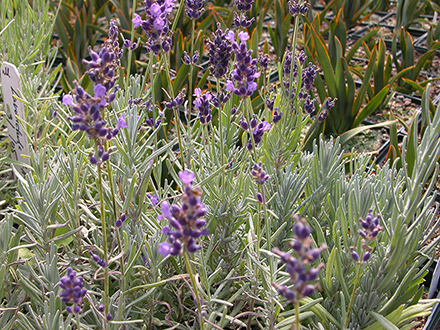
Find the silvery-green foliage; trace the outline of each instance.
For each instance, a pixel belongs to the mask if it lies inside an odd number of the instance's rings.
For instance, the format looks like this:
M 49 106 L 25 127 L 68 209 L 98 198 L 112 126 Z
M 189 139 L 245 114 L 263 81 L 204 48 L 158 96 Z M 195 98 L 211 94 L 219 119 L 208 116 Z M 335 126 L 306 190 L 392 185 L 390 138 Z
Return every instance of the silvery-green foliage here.
M 51 48 L 52 33 L 56 15 L 50 8 L 50 3 L 43 0 L 38 0 L 31 3 L 24 1 L 15 2 L 11 0 L 3 0 L 0 6 L 0 25 L 2 29 L 0 33 L 0 53 L 2 54 L 1 61 L 7 61 L 17 66 L 21 64 L 26 65 L 31 65 L 40 61 L 44 61 Z
M 323 253 L 326 266 L 325 274 L 321 275 L 321 283 L 326 299 L 324 304 L 329 312 L 341 320 L 345 319 L 345 312 L 353 289 L 354 273 L 354 263 L 350 261 L 348 246 L 358 246 L 359 240 L 357 231 L 360 227 L 358 217 L 364 217 L 369 208 L 381 214 L 384 230 L 378 237 L 371 260 L 363 266 L 361 282 L 357 289 L 353 309 L 357 312 L 350 315 L 351 324 L 360 325 L 363 329 L 378 323 L 381 317 L 394 313 L 395 317 L 393 323 L 400 327 L 409 324 L 412 319 L 401 318 L 404 308 L 410 308 L 406 304 L 414 298 L 414 304 L 422 293 L 421 285 L 427 267 L 418 269 L 439 239 L 428 245 L 422 245 L 429 233 L 438 207 L 433 208 L 434 198 L 433 187 L 436 177 L 428 174 L 438 172 L 438 166 L 435 161 L 440 154 L 440 139 L 436 127 L 440 122 L 440 115 L 438 110 L 427 131 L 427 135 L 415 149 L 419 165 L 414 167 L 414 172 L 410 180 L 405 169 L 399 171 L 388 163 L 381 169 L 369 168 L 365 157 L 353 155 L 349 161 L 352 168 L 348 181 L 343 167 L 334 167 L 338 173 L 331 181 L 331 186 L 319 200 L 323 214 L 313 222 L 317 235 L 317 242 L 324 240 L 329 247 L 329 253 Z M 316 162 L 315 168 L 328 169 L 331 163 L 326 156 L 332 153 L 337 147 L 321 145 L 312 156 L 311 163 Z M 314 172 L 318 174 L 309 178 L 308 184 L 314 184 L 313 188 L 306 187 L 307 196 L 319 186 L 321 180 L 320 172 Z M 308 217 L 315 217 L 312 207 L 307 212 Z M 330 169 L 322 173 L 331 173 Z M 396 312 L 401 308 L 400 314 Z

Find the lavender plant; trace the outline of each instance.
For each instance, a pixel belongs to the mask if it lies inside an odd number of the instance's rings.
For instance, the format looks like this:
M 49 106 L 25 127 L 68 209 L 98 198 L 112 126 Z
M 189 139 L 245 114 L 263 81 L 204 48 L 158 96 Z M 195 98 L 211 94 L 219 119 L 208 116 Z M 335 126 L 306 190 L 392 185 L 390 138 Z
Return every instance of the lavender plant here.
M 238 34 L 219 27 L 206 49 L 212 69 L 204 68 L 207 77 L 210 73 L 217 82 L 193 91 L 173 90 L 176 77 L 171 70 L 162 44 L 158 56 L 150 47 L 146 76 L 128 76 L 116 92 L 119 51 L 115 31 L 111 32 L 101 52 L 91 52 L 91 60 L 86 62 L 96 85 L 94 93 L 78 88 L 66 100 L 75 113 L 55 101 L 58 117 L 47 119 L 58 130 L 45 140 L 51 144 L 31 155 L 32 172 L 24 177 L 18 173 L 17 205 L 0 222 L 0 281 L 2 304 L 1 329 L 46 329 L 49 323 L 66 330 L 77 317 L 77 328 L 134 328 L 226 329 L 231 328 L 289 329 L 293 326 L 313 329 L 343 329 L 349 327 L 373 330 L 384 326 L 406 329 L 413 326 L 415 318 L 429 313 L 434 301 L 421 299 L 425 257 L 432 254 L 439 239 L 425 244 L 438 225 L 434 221 L 439 205 L 433 207 L 435 175 L 438 171 L 440 110 L 425 126 L 425 133 L 419 145 L 412 140 L 411 152 L 416 155 L 409 178 L 407 157 L 403 158 L 401 170 L 389 162 L 382 168 L 373 168 L 367 155 L 346 155 L 337 141 L 328 142 L 319 136 L 309 152 L 304 152 L 302 132 L 310 117 L 314 103 L 308 93 L 317 70 L 304 55 L 292 48 L 279 66 L 280 86 L 267 85 L 262 92 L 255 83 L 258 77 L 257 54 L 250 53 L 250 41 L 243 30 Z M 199 2 L 181 2 L 176 12 L 171 2 L 147 1 L 146 19 L 135 18 L 135 24 L 149 24 L 148 33 L 157 25 L 162 31 L 188 9 L 198 10 Z M 160 99 L 155 96 L 164 91 L 156 85 L 160 74 L 169 75 L 168 95 Z M 168 131 L 165 116 L 185 110 L 187 122 L 182 123 L 178 117 Z M 262 111 L 252 104 L 252 97 L 260 93 L 266 101 Z M 199 61 L 192 50 L 185 49 L 189 66 Z M 324 115 L 334 101 L 333 97 L 322 102 Z M 172 26 L 168 35 L 147 43 L 147 48 L 171 36 Z M 259 65 L 262 76 L 269 73 L 263 58 Z M 73 278 L 60 277 L 70 265 Z M 381 213 L 381 220 L 367 213 L 371 209 Z M 61 298 L 72 308 L 73 313 L 67 312 Z M 96 123 L 106 120 L 98 130 Z M 296 240 L 286 244 L 292 235 Z M 187 156 L 182 161 L 179 152 Z M 284 304 L 286 298 L 294 304 Z

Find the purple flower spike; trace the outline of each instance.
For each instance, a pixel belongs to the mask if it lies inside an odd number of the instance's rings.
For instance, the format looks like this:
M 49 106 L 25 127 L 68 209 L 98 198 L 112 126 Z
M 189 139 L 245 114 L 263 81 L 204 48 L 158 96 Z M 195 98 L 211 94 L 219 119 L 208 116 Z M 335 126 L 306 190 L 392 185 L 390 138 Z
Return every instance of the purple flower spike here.
M 186 11 L 185 12 L 189 19 L 195 20 L 200 17 L 204 10 L 204 8 L 203 8 L 205 0 L 185 0 L 186 7 Z
M 276 248 L 272 251 L 280 257 L 281 261 L 286 264 L 286 270 L 290 276 L 290 281 L 295 284 L 292 290 L 283 285 L 273 283 L 273 286 L 277 289 L 279 294 L 283 296 L 288 300 L 296 304 L 301 298 L 312 295 L 316 287 L 316 286 L 307 282 L 315 281 L 318 276 L 319 272 L 325 265 L 321 264 L 316 267 L 307 269 L 306 266 L 318 259 L 320 254 L 327 247 L 324 245 L 317 249 L 310 249 L 313 241 L 310 237 L 311 229 L 306 223 L 304 219 L 300 219 L 296 214 L 295 218 L 294 235 L 295 240 L 290 243 L 290 247 L 295 251 L 295 257 L 288 253 L 282 251 Z
M 375 218 L 370 209 L 365 219 L 361 218 L 359 219 L 362 229 L 359 229 L 358 232 L 361 237 L 362 244 L 362 248 L 365 252 L 363 253 L 361 262 L 365 262 L 369 260 L 371 256 L 371 252 L 370 252 L 373 248 L 372 246 L 368 245 L 370 241 L 375 241 L 377 236 L 379 232 L 383 230 L 383 227 L 379 225 L 380 215 L 377 215 Z M 359 254 L 355 251 L 353 251 L 355 247 L 350 247 L 352 253 L 352 257 L 355 261 L 359 261 Z M 357 259 L 353 258 L 353 254 L 356 254 Z
M 212 118 L 211 112 L 212 114 L 212 112 L 210 108 L 212 102 L 213 96 L 209 91 L 203 94 L 202 93 L 200 88 L 196 88 L 195 91 L 194 96 L 196 96 L 195 100 L 193 101 L 194 107 L 194 108 L 198 110 L 199 114 L 199 119 L 202 124 L 205 125 L 209 124 Z
M 162 203 L 162 214 L 159 219 L 167 218 L 170 225 L 166 225 L 161 232 L 168 236 L 168 242 L 164 242 L 159 245 L 159 251 L 164 257 L 169 254 L 176 256 L 181 255 L 185 249 L 188 253 L 193 253 L 202 248 L 194 241 L 201 236 L 209 236 L 209 231 L 205 228 L 206 220 L 202 218 L 207 212 L 205 206 L 201 201 L 201 189 L 198 187 L 193 189 L 192 184 L 195 177 L 194 173 L 186 171 L 180 171 L 179 176 L 184 185 L 184 193 L 182 197 L 182 206 L 172 205 L 171 207 L 165 202 Z
M 173 9 L 174 4 L 174 0 L 155 0 L 154 2 L 151 0 L 147 0 L 145 3 L 145 21 L 138 14 L 134 14 L 132 21 L 135 28 L 141 27 L 148 37 L 147 43 L 146 44 L 147 52 L 151 51 L 155 54 L 159 54 L 163 52 L 167 52 L 170 50 L 171 40 L 171 32 L 169 27 L 170 21 L 169 23 L 170 14 Z
M 66 309 L 69 313 L 78 314 L 81 310 L 83 299 L 87 292 L 84 288 L 83 277 L 76 277 L 76 272 L 72 270 L 69 266 L 67 270 L 66 276 L 62 277 L 59 284 L 63 291 L 60 295 L 62 301 L 68 304 L 72 304 L 72 306 L 67 306 Z
M 230 77 L 225 86 L 227 91 L 231 91 L 236 95 L 242 98 L 246 98 L 252 95 L 257 88 L 257 84 L 254 80 L 258 78 L 260 74 L 257 70 L 257 59 L 251 57 L 253 51 L 247 49 L 246 41 L 250 36 L 245 32 L 240 32 L 238 35 L 240 40 L 240 44 L 235 42 L 233 33 L 229 32 L 228 39 L 231 40 L 233 50 L 235 54 L 236 63 L 234 65 L 234 69 L 231 73 Z

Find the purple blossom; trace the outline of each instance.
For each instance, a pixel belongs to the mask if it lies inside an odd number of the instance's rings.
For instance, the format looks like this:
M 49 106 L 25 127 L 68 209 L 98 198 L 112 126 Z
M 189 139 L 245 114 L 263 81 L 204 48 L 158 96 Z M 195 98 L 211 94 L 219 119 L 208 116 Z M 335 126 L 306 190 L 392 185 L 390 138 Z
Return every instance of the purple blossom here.
M 60 279 L 59 285 L 63 290 L 60 295 L 61 300 L 67 304 L 72 304 L 72 306 L 67 306 L 66 309 L 69 313 L 79 314 L 83 301 L 84 296 L 86 295 L 87 291 L 84 287 L 83 277 L 76 277 L 76 272 L 72 270 L 72 268 L 68 266 L 66 275 Z
M 254 0 L 235 0 L 235 4 L 238 11 L 240 12 L 244 12 L 249 11 L 252 7 L 253 2 L 254 4 Z
M 186 171 L 180 171 L 179 176 L 184 185 L 184 193 L 182 197 L 182 206 L 174 205 L 170 207 L 167 202 L 162 202 L 162 214 L 159 219 L 167 218 L 170 225 L 166 225 L 161 231 L 168 236 L 168 242 L 160 243 L 158 252 L 165 257 L 170 254 L 174 256 L 182 254 L 184 250 L 190 253 L 194 253 L 202 247 L 196 244 L 196 239 L 202 236 L 209 236 L 208 230 L 204 227 L 207 222 L 203 218 L 207 211 L 205 207 L 201 202 L 201 189 L 192 187 L 192 183 L 194 179 L 194 174 Z
M 103 141 L 110 140 L 117 135 L 120 129 L 124 127 L 119 120 L 117 128 L 108 127 L 103 117 L 103 111 L 107 105 L 115 99 L 118 88 L 115 84 L 118 78 L 116 73 L 120 65 L 120 59 L 122 55 L 117 39 L 118 31 L 115 21 L 110 21 L 109 38 L 105 42 L 98 54 L 89 47 L 90 61 L 84 59 L 83 62 L 87 69 L 86 73 L 95 85 L 93 90 L 94 94 L 93 96 L 89 94 L 74 80 L 75 88 L 70 95 L 63 96 L 63 104 L 70 106 L 74 112 L 74 116 L 66 118 L 72 122 L 72 130 L 80 130 L 86 132 L 90 140 L 96 141 L 97 147 L 97 154 L 90 154 L 89 157 L 91 164 L 100 164 L 109 158 L 108 152 L 104 152 Z
M 336 99 L 336 98 L 332 100 L 330 97 L 325 100 L 320 112 L 318 116 L 318 121 L 320 122 L 324 122 L 328 115 L 330 110 L 334 107 Z
M 199 114 L 199 119 L 201 124 L 206 125 L 211 121 L 212 117 L 211 112 L 212 114 L 212 111 L 210 107 L 211 103 L 210 102 L 213 98 L 212 94 L 208 91 L 203 94 L 202 93 L 200 88 L 196 88 L 194 92 L 194 96 L 196 96 L 196 97 L 193 102 L 194 108 L 198 110 Z
M 172 250 L 172 246 L 167 242 L 166 241 L 159 244 L 159 246 L 158 253 L 162 254 L 162 255 L 164 258 L 170 254 L 171 254 Z
M 253 131 L 252 134 L 254 141 L 256 147 L 260 142 L 263 136 L 265 131 L 270 130 L 271 126 L 270 124 L 265 121 L 263 121 L 256 126 Z M 253 147 L 252 142 L 249 138 L 248 142 L 247 147 L 250 151 Z
M 119 46 L 118 40 L 117 39 L 118 29 L 115 21 L 111 20 L 110 23 L 109 34 L 109 38 L 105 40 L 104 44 L 99 52 L 99 53 L 94 52 L 91 47 L 88 48 L 91 59 L 90 61 L 83 59 L 83 63 L 86 67 L 87 71 L 86 72 L 92 82 L 96 84 L 95 89 L 99 84 L 105 87 L 107 93 L 110 89 L 114 87 L 119 77 L 117 73 L 120 66 L 120 60 L 123 53 Z M 95 97 L 101 98 L 104 94 L 102 87 L 98 87 L 99 91 L 95 90 Z
M 126 128 L 128 127 L 125 119 L 126 117 L 127 116 L 122 116 L 118 118 L 118 122 L 117 127 L 120 128 Z
M 260 55 L 258 60 L 260 68 L 264 70 L 264 71 L 268 69 L 269 63 L 269 55 L 267 54 L 263 54 L 265 55 Z
M 193 185 L 191 184 L 193 183 L 195 176 L 195 174 L 187 171 L 180 171 L 179 173 L 179 177 L 184 185 L 187 186 Z
M 185 50 L 183 53 L 183 55 L 182 62 L 186 65 L 193 65 L 197 64 L 197 63 L 199 59 L 199 52 L 197 51 L 195 51 L 193 56 L 191 58 Z
M 307 283 L 313 281 L 317 278 L 319 271 L 324 267 L 324 263 L 312 268 L 307 266 L 318 259 L 320 254 L 327 247 L 323 244 L 320 248 L 314 249 L 311 248 L 313 241 L 310 237 L 311 229 L 306 223 L 304 219 L 300 219 L 299 216 L 295 215 L 294 236 L 294 241 L 290 242 L 290 246 L 295 252 L 295 256 L 288 253 L 284 252 L 277 248 L 273 249 L 273 252 L 279 256 L 282 262 L 286 264 L 286 270 L 290 276 L 290 282 L 294 284 L 293 289 L 290 289 L 283 285 L 273 283 L 273 286 L 277 289 L 278 293 L 293 303 L 297 303 L 302 298 L 311 295 L 317 286 Z
M 257 70 L 257 59 L 251 57 L 253 51 L 247 49 L 246 41 L 249 37 L 248 32 L 240 32 L 238 35 L 241 43 L 239 44 L 233 41 L 234 36 L 230 31 L 228 37 L 232 42 L 232 48 L 235 54 L 236 63 L 234 65 L 234 69 L 231 73 L 230 78 L 226 84 L 226 90 L 232 92 L 236 95 L 243 98 L 251 96 L 258 86 L 254 80 L 258 78 L 260 74 Z
M 145 21 L 138 14 L 134 14 L 133 22 L 135 27 L 141 27 L 148 36 L 148 40 L 146 44 L 147 52 L 151 51 L 155 54 L 159 54 L 163 52 L 168 52 L 171 47 L 171 34 L 169 26 L 170 22 L 169 23 L 170 14 L 173 9 L 175 0 L 144 0 L 145 8 Z
M 185 8 L 185 12 L 186 14 L 190 19 L 195 20 L 200 17 L 204 10 L 204 8 L 203 8 L 205 0 L 185 0 L 186 7 Z
M 134 23 L 134 27 L 137 28 L 141 26 L 142 22 L 142 20 L 140 16 L 136 13 L 135 13 L 133 18 L 132 21 Z
M 266 182 L 269 177 L 262 167 L 262 163 L 261 160 L 258 164 L 254 164 L 251 170 L 251 174 L 254 179 L 255 179 L 257 184 L 262 185 Z
M 168 109 L 173 109 L 183 104 L 184 102 L 185 95 L 183 91 L 181 91 L 175 99 L 171 99 L 169 102 L 165 102 L 165 107 Z
M 255 19 L 253 16 L 251 19 L 247 19 L 243 11 L 238 14 L 234 13 L 233 27 L 238 28 L 249 28 Z
M 301 15 L 305 16 L 307 13 L 309 9 L 310 5 L 307 1 L 302 1 L 300 5 L 298 0 L 290 0 L 289 3 L 289 11 L 291 15 L 295 17 L 299 15 Z
M 362 259 L 361 263 L 365 262 L 369 260 L 371 256 L 371 252 L 373 248 L 369 245 L 368 245 L 370 241 L 375 241 L 377 236 L 379 232 L 383 230 L 383 227 L 379 224 L 381 216 L 377 214 L 376 218 L 372 213 L 370 209 L 365 219 L 361 218 L 359 219 L 362 229 L 359 229 L 358 232 L 361 237 L 362 241 L 361 247 L 363 251 Z M 351 256 L 356 262 L 359 262 L 359 254 L 355 251 L 353 246 L 351 246 L 350 249 L 352 251 Z
M 72 96 L 67 94 L 63 96 L 63 101 L 62 101 L 64 105 L 74 106 L 72 105 L 74 105 Z
M 209 65 L 210 73 L 214 75 L 216 79 L 223 77 L 227 72 L 229 65 L 230 60 L 232 53 L 232 47 L 231 42 L 234 40 L 227 38 L 228 32 L 233 32 L 226 30 L 224 33 L 220 26 L 220 22 L 217 26 L 217 30 L 212 34 L 214 40 L 207 39 L 206 44 L 208 49 Z
M 150 200 L 153 205 L 154 206 L 158 205 L 159 201 L 159 197 L 157 195 L 148 193 L 146 195 Z
M 279 108 L 277 107 L 275 107 L 273 114 L 272 120 L 274 124 L 278 123 L 281 119 L 283 114 L 283 112 L 279 111 Z

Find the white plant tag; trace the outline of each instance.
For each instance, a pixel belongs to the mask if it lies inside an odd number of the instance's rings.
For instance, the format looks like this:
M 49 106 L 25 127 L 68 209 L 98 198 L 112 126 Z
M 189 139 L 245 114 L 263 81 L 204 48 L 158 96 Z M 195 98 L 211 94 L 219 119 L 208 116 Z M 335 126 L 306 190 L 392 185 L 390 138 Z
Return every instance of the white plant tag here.
M 24 119 L 24 107 L 23 103 L 16 99 L 14 96 L 19 96 L 19 92 L 21 91 L 21 82 L 19 73 L 16 67 L 12 64 L 3 61 L 0 71 L 3 94 L 6 116 L 7 126 L 9 135 L 9 139 L 12 146 L 11 154 L 10 158 L 30 165 L 28 142 L 26 135 L 19 123 L 18 117 Z M 23 166 L 15 166 L 20 173 L 20 174 L 25 175 L 29 170 Z

